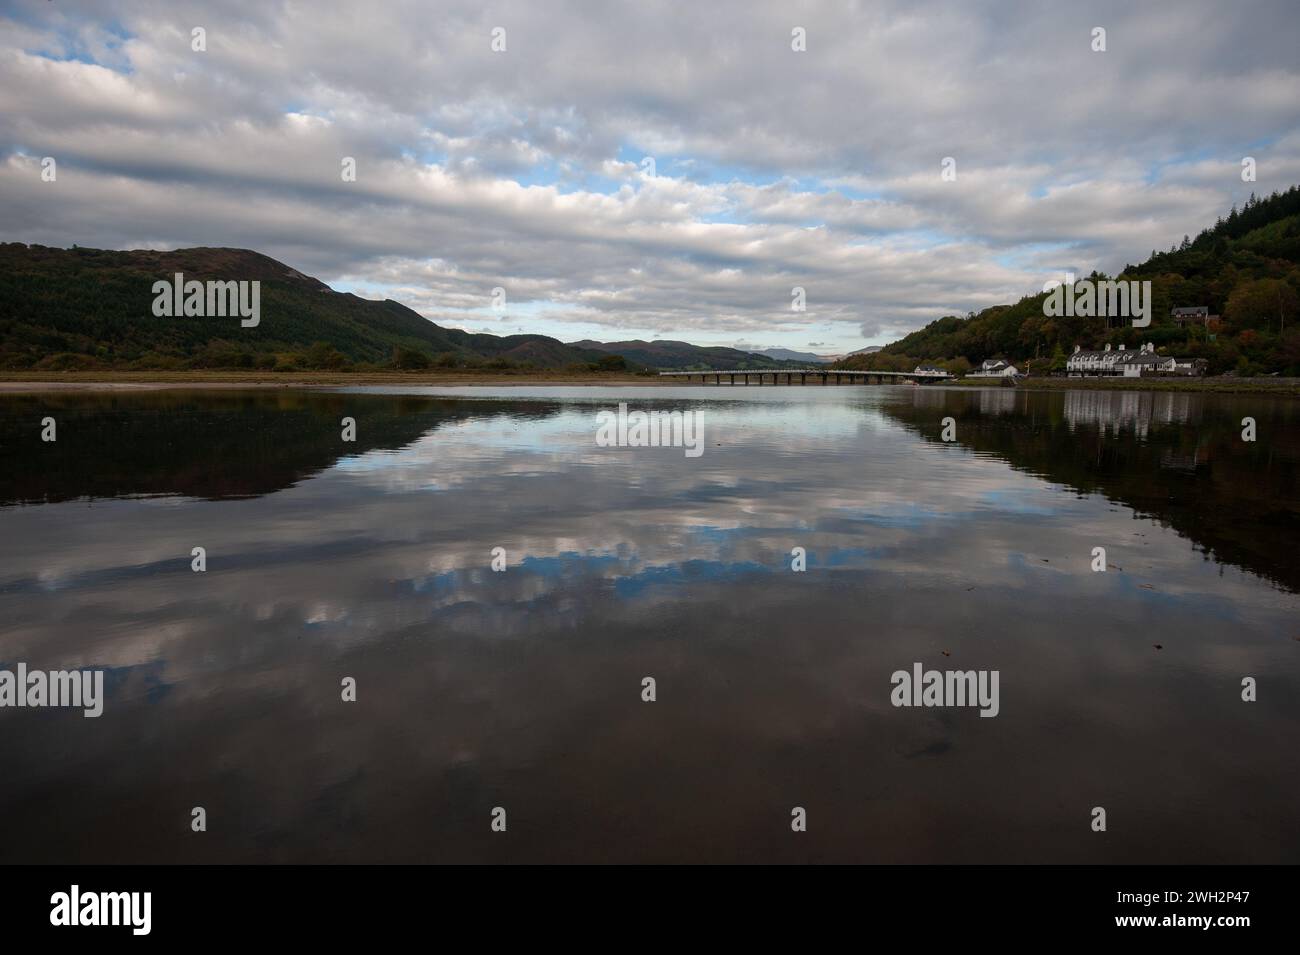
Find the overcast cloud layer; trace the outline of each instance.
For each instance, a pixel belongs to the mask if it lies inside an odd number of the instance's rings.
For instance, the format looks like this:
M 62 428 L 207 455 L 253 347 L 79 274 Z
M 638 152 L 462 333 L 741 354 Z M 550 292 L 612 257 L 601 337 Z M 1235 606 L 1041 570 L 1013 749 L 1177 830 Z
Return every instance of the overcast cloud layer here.
M 1209 225 L 1234 202 L 1300 183 L 1300 15 L 1294 2 L 1146 2 L 849 3 L 275 2 L 271 0 L 6 0 L 0 3 L 0 240 L 127 249 L 226 245 L 259 250 L 342 289 L 401 300 L 441 324 L 503 334 L 523 330 L 565 338 L 680 338 L 704 344 L 778 345 L 833 353 L 891 340 L 938 317 L 1017 299 L 1064 271 L 1116 270 Z M 807 312 L 791 311 L 791 287 L 806 288 Z M 55 156 L 58 181 L 42 182 L 40 162 Z M 1241 181 L 1244 156 L 1257 160 L 1258 182 Z M 506 314 L 491 311 L 492 288 L 507 290 Z M 356 182 L 341 180 L 342 157 L 356 158 Z M 1107 52 L 1092 51 L 1092 29 L 1105 27 Z M 806 29 L 807 52 L 791 50 L 793 28 Z M 191 50 L 193 28 L 206 30 L 206 52 Z M 506 51 L 492 52 L 493 28 L 505 28 Z M 941 179 L 943 157 L 956 160 L 956 181 Z

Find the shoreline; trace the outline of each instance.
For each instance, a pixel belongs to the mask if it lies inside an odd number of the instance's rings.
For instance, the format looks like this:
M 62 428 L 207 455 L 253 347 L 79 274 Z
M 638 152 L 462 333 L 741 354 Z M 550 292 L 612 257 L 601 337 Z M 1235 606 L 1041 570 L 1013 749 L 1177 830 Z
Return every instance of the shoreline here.
M 52 392 L 107 391 L 137 392 L 186 389 L 215 390 L 335 387 L 354 385 L 405 385 L 419 387 L 476 386 L 660 386 L 672 383 L 670 379 L 621 373 L 600 374 L 545 373 L 513 374 L 437 372 L 429 373 L 344 373 L 322 372 L 259 373 L 253 372 L 101 372 L 0 372 L 0 395 Z
M 194 371 L 186 372 L 29 372 L 0 372 L 0 394 L 79 392 L 143 392 L 186 389 L 209 390 L 334 388 L 355 385 L 401 385 L 419 387 L 515 386 L 666 387 L 687 387 L 676 379 L 623 373 L 592 373 L 538 372 L 523 374 L 444 372 L 387 373 Z M 1060 390 L 1155 391 L 1198 393 L 1247 394 L 1300 397 L 1300 378 L 1196 378 L 1190 379 L 1026 378 L 1018 380 L 1016 388 L 1047 391 Z M 1004 387 L 997 382 L 957 380 L 934 385 L 938 387 Z

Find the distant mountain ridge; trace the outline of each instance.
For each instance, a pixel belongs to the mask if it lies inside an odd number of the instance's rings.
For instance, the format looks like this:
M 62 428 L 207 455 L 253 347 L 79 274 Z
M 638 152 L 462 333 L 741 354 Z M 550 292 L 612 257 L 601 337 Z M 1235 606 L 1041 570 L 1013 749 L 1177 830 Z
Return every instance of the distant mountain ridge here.
M 824 364 L 833 361 L 838 356 L 828 356 L 776 347 L 761 349 L 748 349 L 753 354 L 778 360 L 798 362 L 809 364 Z
M 634 340 L 604 343 L 589 340 L 571 343 L 572 347 L 621 355 L 628 361 L 644 366 L 666 370 L 745 370 L 791 367 L 802 363 L 782 360 L 755 353 L 722 346 L 697 346 L 683 341 L 658 340 L 652 341 Z

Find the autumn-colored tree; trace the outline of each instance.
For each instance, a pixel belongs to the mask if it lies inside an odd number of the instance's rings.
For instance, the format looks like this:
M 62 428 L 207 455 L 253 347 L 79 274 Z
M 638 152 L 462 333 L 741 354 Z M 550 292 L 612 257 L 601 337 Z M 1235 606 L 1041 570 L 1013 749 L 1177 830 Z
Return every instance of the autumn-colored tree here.
M 1241 283 L 1230 295 L 1226 306 L 1227 317 L 1237 328 L 1256 328 L 1280 333 L 1284 332 L 1287 319 L 1295 322 L 1300 301 L 1300 297 L 1289 283 L 1280 279 L 1265 278 Z

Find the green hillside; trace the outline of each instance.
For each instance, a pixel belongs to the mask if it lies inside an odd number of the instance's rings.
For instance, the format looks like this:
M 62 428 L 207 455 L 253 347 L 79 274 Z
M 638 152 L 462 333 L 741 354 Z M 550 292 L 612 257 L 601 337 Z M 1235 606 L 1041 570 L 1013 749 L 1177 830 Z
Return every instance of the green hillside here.
M 273 259 L 252 251 L 220 248 L 194 248 L 168 252 L 65 249 L 0 243 L 0 368 L 341 368 L 349 365 L 409 367 L 556 367 L 612 361 L 608 354 L 576 348 L 542 335 L 495 336 L 442 328 L 395 301 L 372 301 L 337 291 Z M 260 324 L 244 329 L 237 317 L 154 317 L 152 284 L 179 272 L 188 279 L 261 281 Z
M 1152 281 L 1152 325 L 1138 330 L 1125 320 L 1073 317 L 1048 317 L 1043 314 L 1044 293 L 1027 297 L 1012 305 L 994 306 L 966 317 L 943 317 L 872 355 L 848 357 L 837 367 L 908 371 L 920 361 L 941 362 L 957 373 L 990 357 L 1031 364 L 1034 371 L 1060 370 L 1076 343 L 1087 349 L 1122 343 L 1131 348 L 1150 341 L 1163 353 L 1207 360 L 1209 373 L 1300 375 L 1300 186 L 1261 200 L 1254 197 L 1193 239 L 1186 237 L 1167 252 L 1154 252 L 1142 265 L 1128 266 L 1115 278 Z M 1207 306 L 1219 321 L 1180 329 L 1170 318 L 1171 308 Z M 1112 277 L 1094 273 L 1086 278 L 1101 280 Z

